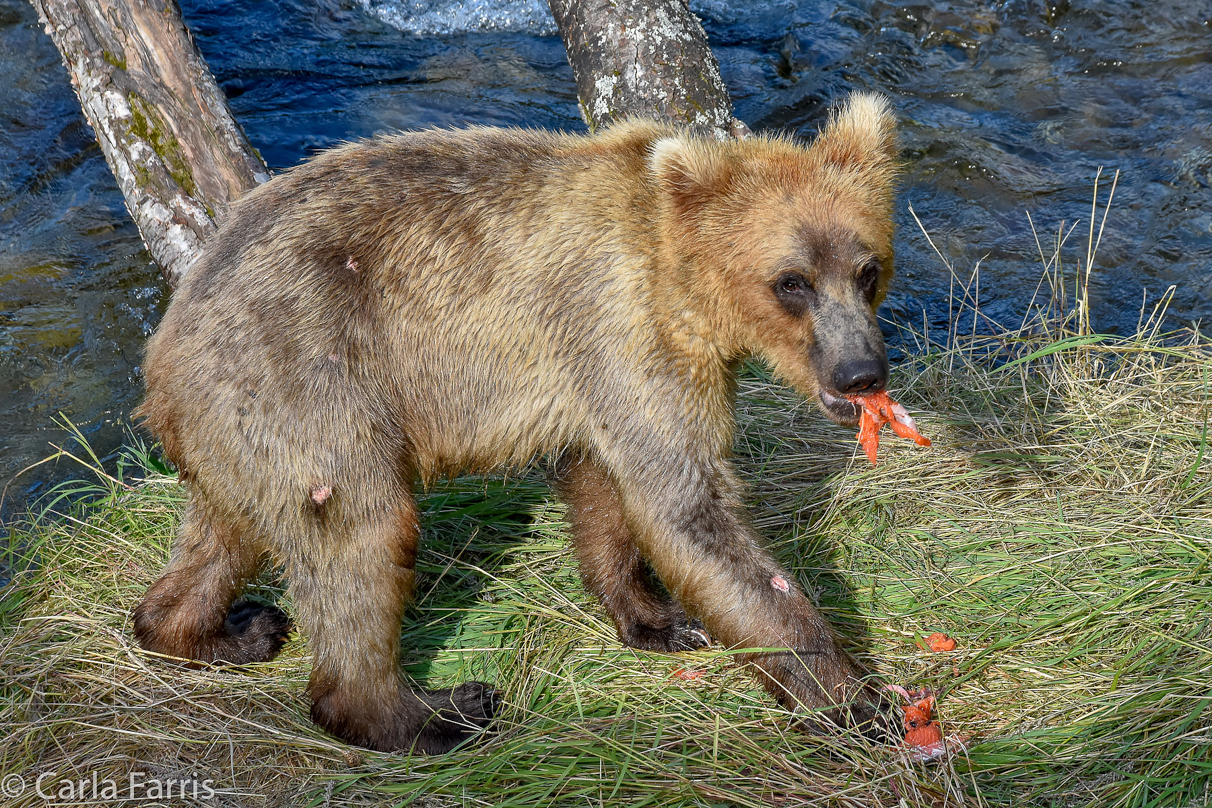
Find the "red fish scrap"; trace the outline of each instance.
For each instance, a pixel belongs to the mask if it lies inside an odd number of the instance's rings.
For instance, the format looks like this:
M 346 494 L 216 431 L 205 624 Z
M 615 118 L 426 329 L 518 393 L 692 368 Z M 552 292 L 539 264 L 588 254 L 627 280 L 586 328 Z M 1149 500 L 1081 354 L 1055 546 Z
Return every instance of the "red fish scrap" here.
M 903 406 L 891 399 L 886 392 L 881 392 L 845 397 L 851 402 L 861 407 L 860 431 L 856 437 L 862 446 L 870 462 L 875 466 L 879 441 L 879 431 L 884 424 L 888 424 L 897 436 L 913 440 L 919 445 L 926 447 L 931 446 L 931 441 L 920 434 L 913 419 Z
M 706 674 L 706 670 L 688 670 L 684 668 L 679 668 L 672 672 L 672 678 L 675 678 L 686 681 L 692 681 L 700 679 Z
M 962 750 L 966 747 L 967 739 L 952 737 L 945 740 L 940 725 L 934 721 L 932 715 L 935 704 L 935 697 L 929 688 L 909 690 L 898 685 L 886 685 L 887 689 L 897 694 L 908 703 L 901 706 L 905 714 L 904 721 L 904 740 L 911 758 L 918 761 L 934 760 L 942 757 L 948 753 Z
M 956 640 L 944 633 L 936 632 L 925 638 L 925 647 L 934 653 L 954 651 L 957 646 Z

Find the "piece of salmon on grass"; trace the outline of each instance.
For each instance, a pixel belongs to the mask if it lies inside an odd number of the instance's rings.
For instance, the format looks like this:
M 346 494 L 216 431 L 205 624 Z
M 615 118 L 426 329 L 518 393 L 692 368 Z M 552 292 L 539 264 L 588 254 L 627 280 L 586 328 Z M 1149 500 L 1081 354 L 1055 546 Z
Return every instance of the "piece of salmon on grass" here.
M 867 394 L 847 396 L 848 400 L 861 407 L 860 431 L 856 436 L 871 463 L 876 465 L 879 440 L 879 431 L 884 424 L 889 424 L 893 432 L 900 437 L 914 440 L 918 445 L 929 447 L 932 442 L 917 431 L 916 424 L 904 407 L 890 398 L 885 391 Z

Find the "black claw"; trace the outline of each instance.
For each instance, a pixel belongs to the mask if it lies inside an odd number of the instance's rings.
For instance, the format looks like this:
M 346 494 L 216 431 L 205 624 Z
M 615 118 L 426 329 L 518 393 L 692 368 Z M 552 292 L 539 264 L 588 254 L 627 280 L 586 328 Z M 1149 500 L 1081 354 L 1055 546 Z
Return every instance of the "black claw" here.
M 712 638 L 705 628 L 701 621 L 697 619 L 691 619 L 688 623 L 686 629 L 693 641 L 697 643 L 692 649 L 702 648 L 710 646 L 712 642 Z
M 670 624 L 660 628 L 656 628 L 642 624 L 634 624 L 624 629 L 620 629 L 620 637 L 624 644 L 635 649 L 662 652 L 673 652 L 695 650 L 709 646 L 711 642 L 710 636 L 705 630 L 701 622 L 696 619 L 690 619 L 683 613 L 674 617 Z
M 266 608 L 263 604 L 242 600 L 232 605 L 225 620 L 225 629 L 231 636 L 243 635 L 254 618 Z
M 487 700 L 486 713 L 490 718 L 495 716 L 503 702 L 504 695 L 503 691 L 494 688 L 490 688 L 485 692 L 484 696 Z
M 253 601 L 243 600 L 233 604 L 224 622 L 224 630 L 230 639 L 223 644 L 231 647 L 220 650 L 218 656 L 225 661 L 237 664 L 270 660 L 277 654 L 289 637 L 291 626 L 290 618 L 280 609 Z
M 427 693 L 420 697 L 434 710 L 434 715 L 420 731 L 412 748 L 426 754 L 439 754 L 447 752 L 486 729 L 492 721 L 500 702 L 500 692 L 485 683 L 472 681 L 464 683 L 452 689 Z

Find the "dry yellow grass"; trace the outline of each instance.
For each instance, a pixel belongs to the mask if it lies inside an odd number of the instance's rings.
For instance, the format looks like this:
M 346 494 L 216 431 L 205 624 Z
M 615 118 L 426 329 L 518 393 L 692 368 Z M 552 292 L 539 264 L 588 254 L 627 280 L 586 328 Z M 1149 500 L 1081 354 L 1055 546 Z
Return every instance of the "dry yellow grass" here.
M 538 474 L 510 481 L 462 480 L 428 494 L 419 603 L 404 631 L 409 673 L 435 684 L 477 677 L 498 683 L 508 696 L 499 729 L 473 746 L 439 759 L 376 754 L 342 745 L 310 725 L 302 695 L 309 663 L 305 638 L 293 638 L 278 661 L 244 670 L 186 670 L 143 654 L 130 637 L 129 612 L 164 561 L 182 497 L 172 479 L 152 473 L 131 489 L 104 480 L 92 504 L 61 504 L 34 522 L 10 528 L 9 553 L 19 572 L 4 590 L 0 642 L 0 777 L 17 774 L 30 788 L 6 805 L 43 805 L 33 786 L 42 775 L 44 792 L 84 778 L 186 780 L 187 788 L 162 804 L 229 805 L 704 805 L 1208 805 L 1212 791 L 1212 464 L 1207 456 L 1209 346 L 1194 336 L 1127 340 L 1030 338 L 1020 335 L 926 355 L 899 368 L 895 384 L 935 446 L 929 451 L 886 440 L 878 467 L 868 468 L 849 431 L 834 427 L 756 371 L 746 375 L 736 453 L 753 487 L 754 516 L 779 553 L 853 642 L 854 649 L 895 682 L 930 685 L 940 692 L 939 712 L 948 732 L 976 736 L 969 754 L 936 764 L 912 763 L 898 750 L 789 732 L 788 721 L 721 652 L 666 656 L 622 650 L 602 612 L 578 584 L 560 512 Z M 936 629 L 959 638 L 956 652 L 927 656 L 914 643 Z M 691 683 L 670 678 L 678 667 L 704 668 L 707 675 Z M 285 597 L 271 575 L 257 591 L 265 598 Z

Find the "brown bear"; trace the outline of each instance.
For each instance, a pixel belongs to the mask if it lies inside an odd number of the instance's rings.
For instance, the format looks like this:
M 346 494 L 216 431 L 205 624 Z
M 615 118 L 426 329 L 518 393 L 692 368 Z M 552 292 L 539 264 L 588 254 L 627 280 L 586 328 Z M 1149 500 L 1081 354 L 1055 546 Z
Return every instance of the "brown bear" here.
M 884 388 L 888 363 L 874 313 L 892 274 L 891 213 L 896 156 L 894 120 L 883 99 L 858 94 L 807 147 L 776 135 L 720 143 L 640 119 L 592 136 L 481 128 L 384 136 L 328 151 L 256 189 L 240 202 L 183 283 L 147 348 L 144 418 L 192 494 L 170 562 L 134 613 L 134 629 L 144 649 L 192 660 L 240 664 L 272 658 L 291 625 L 280 610 L 236 599 L 265 558 L 281 565 L 314 657 L 309 689 L 314 721 L 346 741 L 373 748 L 444 752 L 490 722 L 498 695 L 481 682 L 433 692 L 410 690 L 398 666 L 401 619 L 413 586 L 419 527 L 412 487 L 444 475 L 524 466 L 545 455 L 558 458 L 557 488 L 565 498 L 584 581 L 616 623 L 623 643 L 661 651 L 702 647 L 712 636 L 730 648 L 787 649 L 745 655 L 767 688 L 787 707 L 851 724 L 873 721 L 877 697 L 818 611 L 762 544 L 743 514 L 741 486 L 730 462 L 737 364 L 755 355 L 840 424 L 854 424 L 859 412 L 844 396 Z M 645 560 L 672 596 L 653 584 Z

